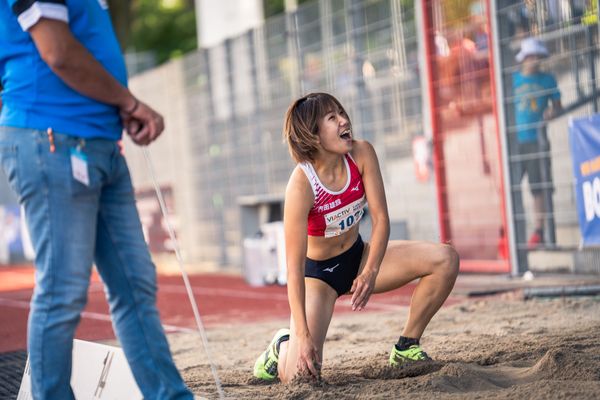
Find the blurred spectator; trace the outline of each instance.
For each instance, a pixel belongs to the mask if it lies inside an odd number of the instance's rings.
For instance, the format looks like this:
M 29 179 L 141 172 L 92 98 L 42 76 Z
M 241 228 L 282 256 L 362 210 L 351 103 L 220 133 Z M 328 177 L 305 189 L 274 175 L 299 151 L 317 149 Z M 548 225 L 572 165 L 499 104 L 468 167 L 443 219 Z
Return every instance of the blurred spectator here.
M 585 8 L 582 18 L 582 23 L 586 25 L 593 25 L 598 24 L 598 6 L 599 0 L 587 0 Z
M 303 77 L 303 91 L 310 92 L 318 89 L 322 85 L 321 81 L 323 77 L 323 69 L 320 58 L 313 54 L 308 54 L 305 59 Z
M 152 221 L 148 229 L 148 244 L 152 252 L 156 253 L 160 253 L 169 252 L 169 248 L 166 246 L 167 242 L 170 238 L 168 232 L 164 229 L 162 216 L 160 208 L 152 213 Z
M 516 136 L 519 154 L 523 157 L 520 181 L 526 172 L 534 201 L 535 223 L 535 229 L 528 243 L 530 248 L 536 247 L 543 242 L 545 205 L 544 200 L 544 185 L 551 183 L 551 177 L 549 165 L 548 151 L 540 152 L 540 130 L 544 129 L 542 122 L 555 116 L 561 110 L 560 93 L 556 80 L 552 74 L 540 70 L 540 61 L 549 55 L 547 48 L 537 38 L 526 38 L 521 43 L 521 48 L 515 59 L 521 64 L 520 69 L 513 74 L 513 92 L 515 96 L 515 114 Z M 543 181 L 542 167 L 546 169 L 546 175 L 547 183 Z
M 450 55 L 450 48 L 448 42 L 448 41 L 440 31 L 436 31 L 435 33 L 434 40 L 436 48 L 436 55 L 446 57 Z

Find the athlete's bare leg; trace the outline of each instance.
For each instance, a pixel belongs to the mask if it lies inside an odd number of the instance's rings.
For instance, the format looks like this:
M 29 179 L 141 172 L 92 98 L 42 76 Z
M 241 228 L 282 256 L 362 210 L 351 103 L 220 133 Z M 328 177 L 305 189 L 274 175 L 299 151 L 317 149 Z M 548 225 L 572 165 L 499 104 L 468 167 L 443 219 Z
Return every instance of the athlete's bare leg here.
M 323 346 L 334 309 L 335 302 L 338 296 L 334 289 L 324 282 L 320 280 L 312 278 L 305 278 L 306 317 L 309 331 L 316 347 L 321 361 L 323 356 Z M 285 383 L 289 382 L 293 379 L 297 372 L 298 344 L 293 319 L 290 320 L 290 340 L 282 343 L 279 352 L 278 373 L 280 380 Z
M 381 293 L 401 287 L 414 280 L 421 278 L 412 296 L 408 319 L 402 335 L 413 338 L 420 338 L 427 325 L 448 296 L 454 284 L 458 271 L 458 255 L 451 246 L 423 242 L 407 241 L 391 241 L 388 246 L 375 283 L 374 293 Z M 308 327 L 321 360 L 323 356 L 323 347 L 337 297 L 337 293 L 327 284 L 317 279 L 306 278 L 306 311 Z M 292 319 L 290 340 L 281 344 L 279 355 L 278 374 L 281 381 L 287 383 L 297 374 L 297 361 L 298 353 L 297 340 L 294 333 L 294 324 Z M 368 253 L 368 244 L 366 244 L 363 260 L 363 265 Z
M 420 278 L 419 282 L 412 295 L 407 323 L 401 335 L 412 338 L 420 338 L 431 319 L 439 309 L 450 293 L 454 285 L 458 273 L 459 259 L 457 252 L 451 246 L 439 244 L 415 241 L 390 241 L 375 282 L 374 293 L 386 292 L 401 287 L 414 280 Z M 363 258 L 363 263 L 367 256 L 369 247 L 367 246 Z

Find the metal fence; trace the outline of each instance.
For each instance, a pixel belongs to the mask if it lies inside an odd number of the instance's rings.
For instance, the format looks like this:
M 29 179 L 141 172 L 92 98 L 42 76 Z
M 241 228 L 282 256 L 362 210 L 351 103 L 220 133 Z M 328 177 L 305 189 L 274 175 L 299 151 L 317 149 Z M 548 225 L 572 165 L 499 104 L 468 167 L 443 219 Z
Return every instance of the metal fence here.
M 322 0 L 303 4 L 294 12 L 270 18 L 260 27 L 212 48 L 201 49 L 175 62 L 131 79 L 132 88 L 166 114 L 170 125 L 164 136 L 176 137 L 151 147 L 153 159 L 160 163 L 174 155 L 179 165 L 159 167 L 161 185 L 173 186 L 178 227 L 188 259 L 230 265 L 240 265 L 242 239 L 255 233 L 260 224 L 281 218 L 281 207 L 285 186 L 293 165 L 281 135 L 283 116 L 287 107 L 294 98 L 311 91 L 327 91 L 337 96 L 349 111 L 358 137 L 370 139 L 378 151 L 386 183 L 393 233 L 398 238 L 411 234 L 422 239 L 437 240 L 432 180 L 418 181 L 413 171 L 412 140 L 423 135 L 417 36 L 413 3 L 409 1 L 391 0 L 364 1 L 354 0 Z M 127 148 L 135 183 L 142 188 L 150 185 L 136 149 Z
M 422 111 L 425 84 L 421 62 L 424 30 L 416 13 L 424 4 L 407 0 L 320 0 L 303 4 L 295 12 L 272 17 L 260 27 L 209 49 L 202 49 L 132 79 L 132 89 L 167 116 L 168 127 L 163 139 L 150 149 L 163 186 L 172 188 L 177 227 L 187 260 L 227 265 L 241 265 L 242 238 L 254 235 L 262 223 L 280 219 L 284 189 L 293 166 L 281 136 L 283 116 L 290 101 L 309 91 L 329 91 L 338 97 L 349 111 L 357 135 L 373 142 L 381 162 L 394 238 L 439 240 L 436 194 L 431 173 L 415 174 L 413 145 L 431 142 L 426 124 L 431 115 Z M 518 274 L 529 268 L 563 267 L 577 271 L 577 263 L 600 270 L 594 250 L 579 251 L 580 237 L 577 220 L 567 122 L 568 116 L 588 115 L 598 111 L 599 50 L 597 1 L 515 0 L 423 0 L 433 9 L 435 34 L 439 76 L 436 82 L 441 101 L 434 109 L 450 130 L 469 130 L 470 134 L 445 134 L 447 180 L 441 192 L 459 194 L 448 201 L 448 210 L 456 217 L 452 233 L 472 259 L 502 260 L 507 255 L 500 249 L 503 220 L 500 184 L 510 193 L 508 216 L 511 236 L 516 242 Z M 522 39 L 531 36 L 541 39 L 552 53 L 543 66 L 555 76 L 566 113 L 539 124 L 539 149 L 525 156 L 518 151 L 512 78 L 519 67 L 514 58 Z M 486 20 L 488 7 L 500 38 L 495 44 L 495 78 L 489 68 L 474 68 L 443 45 L 444 34 L 447 43 L 466 38 L 478 46 L 480 22 Z M 522 164 L 526 159 L 539 160 L 544 177 L 533 185 L 543 193 L 544 208 L 536 211 L 528 179 L 522 179 Z M 137 188 L 152 187 L 140 156 L 134 148 L 126 148 Z M 545 223 L 541 242 L 533 247 L 528 243 L 540 213 Z M 444 52 L 449 51 L 448 61 L 457 60 L 460 74 L 444 77 Z M 456 21 L 461 21 L 460 9 L 468 13 L 469 38 Z M 499 111 L 501 143 L 496 142 L 494 106 Z M 456 89 L 457 99 L 444 100 L 447 87 Z M 499 89 L 501 102 L 492 104 L 493 88 Z M 488 85 L 476 84 L 486 75 L 491 81 Z M 492 205 L 486 192 L 495 193 Z M 497 156 L 504 150 L 506 163 Z
M 599 93 L 600 53 L 597 0 L 567 1 L 540 0 L 530 1 L 499 0 L 496 5 L 500 38 L 499 49 L 500 53 L 502 90 L 504 94 L 504 105 L 510 187 L 513 205 L 513 218 L 519 273 L 540 264 L 556 264 L 568 266 L 576 270 L 600 270 L 600 265 L 582 264 L 578 260 L 591 260 L 595 257 L 583 257 L 579 245 L 581 240 L 577 217 L 571 154 L 568 141 L 568 118 L 598 113 L 600 102 Z M 523 38 L 538 38 L 549 51 L 549 56 L 541 62 L 541 70 L 555 77 L 564 110 L 553 117 L 531 122 L 530 126 L 524 127 L 517 117 L 519 103 L 525 98 L 517 93 L 516 73 L 521 70 L 521 64 L 514 59 Z M 533 150 L 525 150 L 521 134 L 529 128 L 535 129 L 538 138 L 533 142 Z M 551 91 L 542 85 L 528 94 L 529 102 L 541 99 Z M 526 166 L 536 164 L 542 179 L 532 178 Z M 532 236 L 542 225 L 540 244 Z

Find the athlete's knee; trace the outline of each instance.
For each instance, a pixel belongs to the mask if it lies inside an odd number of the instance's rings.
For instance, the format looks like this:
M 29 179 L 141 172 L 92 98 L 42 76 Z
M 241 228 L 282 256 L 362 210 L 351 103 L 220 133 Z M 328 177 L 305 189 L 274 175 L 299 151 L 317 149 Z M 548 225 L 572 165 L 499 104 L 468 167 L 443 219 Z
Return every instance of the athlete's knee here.
M 438 255 L 436 265 L 438 272 L 443 275 L 450 279 L 455 279 L 458 274 L 459 268 L 459 254 L 453 246 L 446 244 L 440 244 L 438 250 L 439 254 Z

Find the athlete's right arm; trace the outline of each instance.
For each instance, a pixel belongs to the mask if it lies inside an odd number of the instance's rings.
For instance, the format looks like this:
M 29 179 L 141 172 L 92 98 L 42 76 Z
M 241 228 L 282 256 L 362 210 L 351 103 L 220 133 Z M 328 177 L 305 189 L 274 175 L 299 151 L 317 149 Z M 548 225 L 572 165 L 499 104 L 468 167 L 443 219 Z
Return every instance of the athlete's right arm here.
M 294 334 L 298 337 L 299 351 L 297 363 L 299 373 L 307 372 L 316 377 L 318 376 L 319 372 L 315 364 L 319 364 L 317 349 L 314 345 L 308 328 L 305 304 L 305 287 L 304 278 L 307 247 L 307 218 L 314 199 L 311 187 L 301 168 L 296 167 L 291 176 L 286 189 L 284 208 L 284 223 L 287 269 L 287 277 L 288 299 L 295 328 Z
M 126 121 L 132 118 L 140 123 L 141 129 L 135 132 L 128 131 L 134 142 L 144 145 L 150 143 L 160 135 L 164 128 L 164 122 L 162 116 L 145 104 L 136 99 L 129 90 L 113 77 L 73 35 L 67 23 L 60 20 L 42 18 L 27 30 L 37 48 L 41 58 L 56 75 L 62 79 L 64 83 L 76 91 L 97 101 L 116 106 L 121 110 L 122 116 Z

